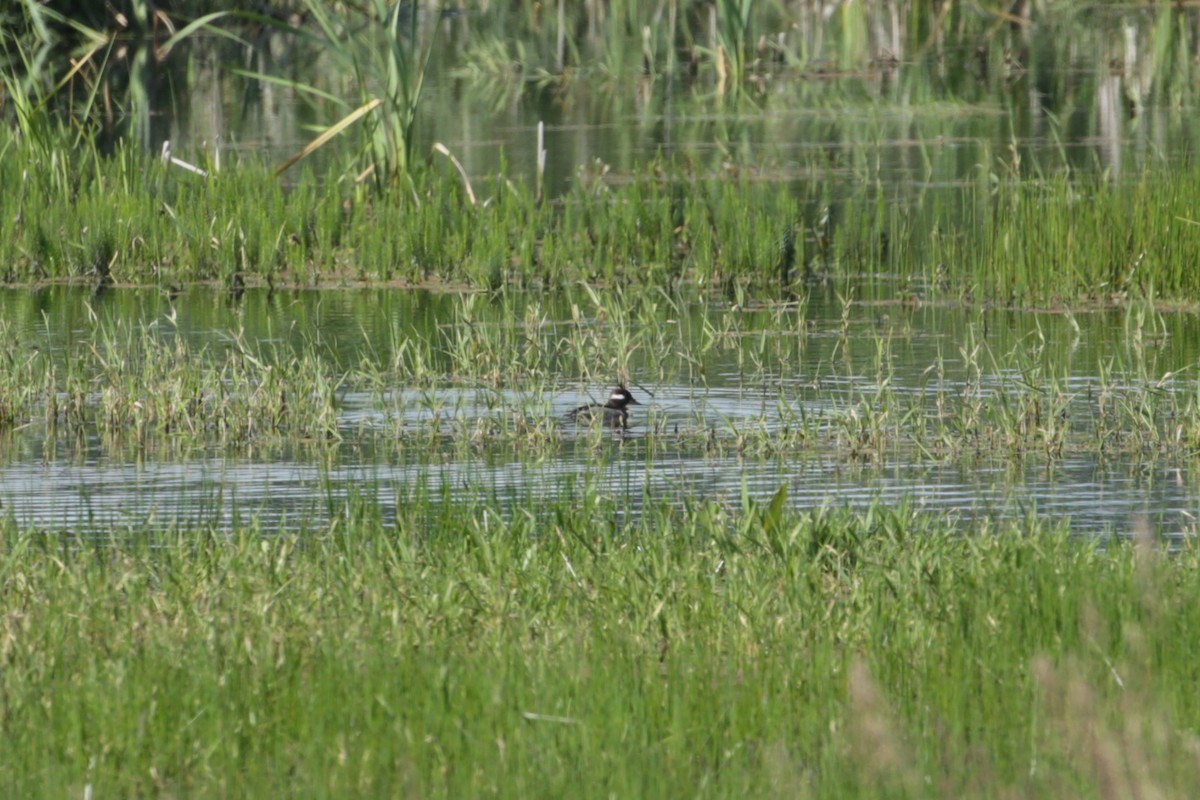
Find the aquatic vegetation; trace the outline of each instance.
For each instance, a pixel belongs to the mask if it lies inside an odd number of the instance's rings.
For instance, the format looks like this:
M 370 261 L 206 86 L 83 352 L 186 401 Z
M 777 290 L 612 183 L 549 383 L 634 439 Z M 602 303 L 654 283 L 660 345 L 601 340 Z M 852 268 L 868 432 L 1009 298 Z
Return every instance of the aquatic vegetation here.
M 718 23 L 717 28 L 719 45 L 713 55 L 717 77 L 718 93 L 724 93 L 730 86 L 735 90 L 743 86 L 746 78 L 750 50 L 754 41 L 753 20 L 754 0 L 722 0 L 717 6 Z
M 1026 334 L 1000 337 L 988 332 L 987 316 L 965 319 L 950 343 L 912 358 L 910 310 L 885 320 L 871 319 L 870 306 L 843 305 L 842 317 L 809 318 L 803 305 L 784 304 L 736 311 L 674 295 L 598 291 L 584 285 L 573 290 L 571 303 L 542 302 L 521 293 L 443 295 L 430 319 L 418 323 L 401 317 L 323 342 L 320 324 L 295 306 L 301 318 L 283 339 L 270 327 L 186 336 L 175 329 L 176 304 L 161 299 L 161 313 L 137 323 L 122 321 L 117 305 L 60 344 L 55 337 L 6 334 L 0 353 L 0 431 L 38 432 L 50 441 L 95 436 L 116 453 L 134 444 L 158 452 L 205 447 L 233 453 L 290 441 L 321 447 L 405 452 L 419 460 L 487 454 L 541 457 L 579 446 L 606 446 L 611 432 L 566 424 L 566 413 L 584 402 L 602 401 L 611 386 L 624 382 L 641 401 L 622 446 L 651 458 L 683 453 L 765 460 L 792 456 L 885 469 L 894 464 L 1057 464 L 1076 459 L 1131 459 L 1142 464 L 1190 461 L 1200 450 L 1200 380 L 1175 355 L 1162 352 L 1174 323 L 1141 306 L 1127 310 L 1128 329 L 1081 360 L 1071 339 L 1052 341 L 1035 316 Z
M 1194 751 L 1195 516 L 1181 510 L 1155 539 L 1153 499 L 1094 538 L 1071 537 L 1070 510 L 1051 518 L 1010 500 L 1004 509 L 879 489 L 900 472 L 958 471 L 963 486 L 990 470 L 1004 492 L 1034 472 L 1127 470 L 1137 490 L 1170 479 L 1191 499 L 1200 440 L 1200 379 L 1176 309 L 1194 304 L 1200 187 L 1194 159 L 1086 163 L 1067 146 L 1028 150 L 1013 120 L 1036 106 L 1041 138 L 1077 141 L 1099 124 L 1054 116 L 1078 102 L 1025 104 L 1016 89 L 1061 30 L 1021 16 L 1076 13 L 1030 5 L 1007 17 L 954 4 L 877 5 L 691 0 L 479 4 L 434 45 L 435 4 L 296 1 L 308 18 L 242 17 L 292 42 L 273 63 L 266 40 L 237 40 L 249 78 L 318 97 L 321 130 L 297 164 L 204 144 L 148 155 L 149 58 L 167 55 L 152 27 L 179 13 L 173 2 L 106 4 L 98 25 L 136 5 L 145 39 L 112 54 L 132 75 L 113 117 L 134 134 L 103 144 L 96 112 L 113 79 L 94 70 L 105 32 L 52 73 L 37 25 L 66 11 L 22 3 L 24 27 L 3 28 L 0 154 L 0 282 L 33 289 L 0 323 L 0 465 L 37 463 L 0 495 L 0 783 L 11 796 L 227 795 L 278 796 L 679 795 L 756 797 L 1186 795 L 1200 776 Z M 615 158 L 586 147 L 556 182 L 546 176 L 547 119 L 527 176 L 441 143 L 426 162 L 426 69 L 441 58 L 496 104 L 532 102 L 548 117 L 589 102 L 622 130 Z M 1108 79 L 1076 84 L 1078 69 L 1038 70 L 1038 93 L 1076 98 L 1102 85 L 1115 115 L 1195 105 L 1192 29 L 1178 8 L 1089 10 L 1079 51 Z M 205 459 L 252 472 L 277 462 L 304 473 L 259 516 L 222 476 L 213 501 L 171 519 L 169 504 L 58 516 L 26 502 L 22 480 L 49 497 L 50 465 L 85 465 L 139 482 L 158 467 L 188 471 Z M 569 424 L 569 411 L 621 384 L 642 400 L 627 430 Z M 402 287 L 406 303 L 366 291 L 336 333 L 307 289 Z M 270 68 L 318 50 L 341 69 L 318 87 Z M 47 102 L 61 88 L 88 102 L 63 126 Z M 852 483 L 860 496 L 834 508 L 836 482 Z M 325 143 L 356 129 L 350 154 Z
M 71 3 L 47 4 L 27 1 L 10 4 L 0 15 L 0 83 L 12 105 L 12 119 L 20 136 L 45 153 L 68 138 L 74 147 L 98 148 L 103 128 L 117 128 L 122 136 L 144 148 L 151 147 L 150 117 L 155 111 L 152 87 L 156 70 L 152 60 L 163 62 L 174 47 L 228 15 L 221 10 L 193 18 L 176 30 L 168 17 L 149 0 L 127 0 L 123 12 L 111 4 Z M 132 28 L 142 37 L 153 33 L 153 41 L 132 41 L 123 36 Z M 163 37 L 158 37 L 161 22 Z
M 342 118 L 326 127 L 308 146 L 276 169 L 279 173 L 320 148 L 354 123 L 361 124 L 367 144 L 364 165 L 356 170 L 359 183 L 369 175 L 377 188 L 390 187 L 405 179 L 412 168 L 416 151 L 416 124 L 428 61 L 433 45 L 432 34 L 418 25 L 419 11 L 411 5 L 374 0 L 360 17 L 346 19 L 324 0 L 303 0 L 303 14 L 315 23 L 319 36 L 289 19 L 266 17 L 261 21 L 287 34 L 307 39 L 345 75 L 353 76 L 360 96 L 351 101 L 299 81 L 266 74 L 256 76 L 263 80 L 280 82 L 296 91 L 337 101 L 346 113 Z M 438 14 L 431 15 L 436 29 Z
M 235 336 L 218 346 L 199 349 L 177 336 L 166 324 L 140 328 L 121 324 L 111 327 L 95 326 L 93 336 L 77 343 L 63 360 L 8 335 L 0 355 L 4 363 L 0 384 L 0 431 L 39 424 L 48 439 L 94 432 L 116 449 L 128 442 L 160 450 L 166 445 L 185 449 L 202 446 L 244 447 L 286 439 L 324 443 L 338 438 L 336 398 L 340 377 L 311 350 L 297 354 Z
M 235 531 L 113 529 L 105 542 L 2 524 L 0 638 L 4 645 L 1 782 L 12 795 L 210 793 L 234 773 L 249 794 L 288 794 L 287 787 L 320 785 L 337 794 L 463 796 L 487 792 L 556 797 L 583 784 L 605 793 L 668 796 L 702 784 L 713 796 L 927 796 L 931 784 L 954 796 L 1005 792 L 1044 798 L 1113 784 L 1186 793 L 1200 776 L 1195 759 L 1183 757 L 1197 706 L 1189 685 L 1195 617 L 1184 612 L 1200 589 L 1195 552 L 1161 555 L 1152 540 L 1080 542 L 1036 522 L 963 533 L 907 509 L 876 507 L 865 513 L 787 510 L 782 497 L 737 511 L 709 502 L 643 509 L 636 521 L 622 522 L 621 508 L 599 493 L 508 513 L 488 503 L 468 507 L 416 491 L 394 525 L 382 523 L 364 499 L 347 501 L 328 527 L 281 535 L 249 524 Z
M 843 198 L 830 198 L 818 183 L 790 184 L 696 173 L 690 165 L 656 164 L 626 179 L 583 181 L 555 203 L 538 204 L 533 190 L 504 180 L 476 183 L 477 205 L 469 203 L 458 171 L 429 170 L 414 180 L 414 192 L 364 199 L 335 190 L 337 178 L 303 172 L 294 188 L 282 188 L 255 159 L 227 166 L 211 180 L 164 166 L 123 147 L 111 157 L 57 146 L 46 153 L 9 140 L 0 175 L 13 190 L 0 199 L 0 278 L 11 285 L 57 280 L 179 287 L 199 280 L 251 286 L 360 285 L 364 283 L 563 289 L 581 281 L 597 286 L 697 288 L 738 302 L 795 298 L 814 283 L 879 273 L 911 286 L 911 301 L 1099 306 L 1135 302 L 1143 296 L 1163 302 L 1195 296 L 1200 284 L 1187 255 L 1200 246 L 1200 226 L 1187 222 L 1199 199 L 1192 170 L 1169 175 L 1147 174 L 1131 184 L 1093 180 L 1005 181 L 945 190 L 919 190 L 884 202 L 883 188 L 862 186 Z M 972 210 L 956 222 L 942 211 L 957 196 Z
M 1102 26 L 1072 26 L 1069 12 L 1029 31 L 939 4 L 913 3 L 907 15 L 855 5 L 831 14 L 805 3 L 558 4 L 496 3 L 443 25 L 428 5 L 371 3 L 366 9 L 313 0 L 295 5 L 304 19 L 252 14 L 237 18 L 287 41 L 289 57 L 301 61 L 318 52 L 333 76 L 320 85 L 274 74 L 262 40 L 220 29 L 234 18 L 200 18 L 172 35 L 114 54 L 131 73 L 115 120 L 95 119 L 108 79 L 83 68 L 101 57 L 94 48 L 69 76 L 49 71 L 55 41 L 40 42 L 39 15 L 11 45 L 0 71 L 17 131 L 0 131 L 0 178 L 15 189 L 0 200 L 0 281 L 20 284 L 61 279 L 176 287 L 196 281 L 283 286 L 372 282 L 561 290 L 577 282 L 667 288 L 698 287 L 739 303 L 795 298 L 813 283 L 863 275 L 908 283 L 914 302 L 1116 304 L 1151 295 L 1167 301 L 1195 296 L 1197 279 L 1187 257 L 1194 247 L 1195 164 L 1132 153 L 1116 158 L 1077 141 L 1116 136 L 1114 130 L 1074 130 L 1051 109 L 1037 143 L 1021 131 L 1019 95 L 1005 89 L 1025 68 L 1011 63 L 1056 52 L 1044 30 L 1069 31 L 1102 55 L 1127 40 L 1120 13 L 1103 14 Z M 282 186 L 261 156 L 227 150 L 217 175 L 219 128 L 195 136 L 170 157 L 198 164 L 209 176 L 159 164 L 162 143 L 123 134 L 113 141 L 96 129 L 124 125 L 146 130 L 149 62 L 206 26 L 254 67 L 212 76 L 216 92 L 287 87 L 312 100 L 321 132 L 301 154 L 321 153 L 321 162 L 288 169 Z M 426 72 L 435 68 L 476 79 L 499 71 L 504 92 L 538 91 L 538 104 L 587 108 L 581 116 L 623 120 L 608 162 L 539 142 L 525 178 L 479 141 L 417 144 L 418 131 L 447 128 L 422 119 Z M 1138 56 L 1137 70 L 1114 55 L 1086 66 L 1123 91 L 1190 103 L 1189 27 L 1166 6 L 1129 31 L 1127 58 Z M 690 82 L 669 65 L 709 50 L 740 77 Z M 1036 79 L 1065 97 L 1075 95 L 1062 70 L 1044 68 Z M 712 86 L 755 84 L 761 86 L 746 103 L 727 101 Z M 1168 125 L 1171 150 L 1187 151 L 1190 132 Z M 229 51 L 203 49 L 198 56 L 215 62 L 235 60 Z M 358 145 L 336 150 L 327 143 L 338 132 Z M 50 97 L 70 102 L 66 122 Z M 25 14 L 62 15 L 24 3 Z M 368 177 L 379 192 L 360 191 Z

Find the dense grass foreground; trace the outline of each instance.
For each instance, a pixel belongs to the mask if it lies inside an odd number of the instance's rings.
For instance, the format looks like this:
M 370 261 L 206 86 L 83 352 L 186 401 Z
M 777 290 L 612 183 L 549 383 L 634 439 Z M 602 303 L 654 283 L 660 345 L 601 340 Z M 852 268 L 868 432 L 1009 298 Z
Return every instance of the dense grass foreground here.
M 881 508 L 861 516 L 827 511 L 788 513 L 778 501 L 739 512 L 703 504 L 683 511 L 649 508 L 635 527 L 618 526 L 616 512 L 600 499 L 504 518 L 496 508 L 427 503 L 393 527 L 354 511 L 325 531 L 268 538 L 251 527 L 227 538 L 193 530 L 166 537 L 134 532 L 101 545 L 6 526 L 1 566 L 0 779 L 5 797 L 89 797 L 533 797 L 929 797 L 1185 796 L 1200 780 L 1196 644 L 1199 633 L 1200 562 L 1193 551 L 1163 557 L 1152 548 L 1113 542 L 1104 550 L 1041 528 L 954 534 L 939 521 Z

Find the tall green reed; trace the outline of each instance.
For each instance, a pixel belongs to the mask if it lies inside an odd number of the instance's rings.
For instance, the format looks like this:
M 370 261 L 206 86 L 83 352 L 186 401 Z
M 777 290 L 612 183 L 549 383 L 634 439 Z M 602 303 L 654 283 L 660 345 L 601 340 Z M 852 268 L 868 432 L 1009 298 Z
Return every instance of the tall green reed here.
M 753 25 L 755 0 L 721 0 L 717 5 L 717 40 L 714 57 L 717 74 L 718 93 L 736 93 L 743 85 L 747 73 L 748 61 L 753 56 L 754 36 Z
M 0 28 L 0 81 L 14 101 L 18 130 L 48 151 L 59 136 L 58 125 L 74 134 L 74 147 L 95 148 L 104 130 L 117 127 L 115 131 L 150 149 L 150 116 L 159 109 L 153 108 L 151 86 L 156 78 L 153 60 L 164 60 L 171 50 L 197 33 L 217 30 L 212 24 L 227 15 L 220 10 L 197 17 L 176 31 L 167 16 L 149 0 L 129 0 L 123 11 L 108 5 L 102 15 L 88 9 L 21 2 L 15 23 Z M 157 38 L 160 20 L 169 36 Z M 141 35 L 131 38 L 127 34 L 130 26 Z
M 274 75 L 258 75 L 261 79 L 279 82 L 301 92 L 332 101 L 348 113 L 325 128 L 311 143 L 278 167 L 277 172 L 283 172 L 358 122 L 363 132 L 356 181 L 368 179 L 380 190 L 399 184 L 414 167 L 417 152 L 416 129 L 427 66 L 440 18 L 438 11 L 429 12 L 432 22 L 427 31 L 419 22 L 424 9 L 418 5 L 373 0 L 361 15 L 345 15 L 323 0 L 304 0 L 304 8 L 319 30 L 319 36 L 304 28 L 294 29 L 284 21 L 256 18 L 297 36 L 330 58 L 345 74 L 353 77 L 356 98 L 322 91 L 311 85 Z

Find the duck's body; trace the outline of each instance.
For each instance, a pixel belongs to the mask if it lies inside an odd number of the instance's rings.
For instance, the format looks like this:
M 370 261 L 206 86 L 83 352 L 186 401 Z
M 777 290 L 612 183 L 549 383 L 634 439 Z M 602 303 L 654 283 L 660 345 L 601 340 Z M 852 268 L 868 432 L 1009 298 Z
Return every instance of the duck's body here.
M 629 413 L 626 407 L 640 404 L 624 386 L 617 386 L 612 390 L 608 399 L 604 404 L 591 404 L 578 407 L 569 412 L 567 416 L 570 420 L 579 423 L 601 422 L 606 427 L 622 429 L 628 428 Z

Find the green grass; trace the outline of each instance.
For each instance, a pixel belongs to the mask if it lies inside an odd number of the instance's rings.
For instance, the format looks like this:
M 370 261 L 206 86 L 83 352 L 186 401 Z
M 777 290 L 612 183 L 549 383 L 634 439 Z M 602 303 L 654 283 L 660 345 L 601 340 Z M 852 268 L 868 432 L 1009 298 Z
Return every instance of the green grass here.
M 1190 550 L 1166 558 L 1148 544 L 1078 542 L 1037 521 L 962 534 L 945 523 L 899 510 L 787 512 L 778 501 L 738 511 L 702 502 L 675 509 L 651 504 L 634 523 L 611 501 L 591 492 L 577 502 L 529 504 L 508 513 L 490 502 L 449 504 L 446 497 L 410 496 L 397 523 L 384 524 L 371 505 L 352 503 L 327 528 L 300 533 L 121 530 L 105 543 L 7 525 L 0 559 L 1 783 L 10 796 L 158 796 L 303 797 L 466 796 L 815 797 L 1106 796 L 1189 792 L 1200 775 L 1194 744 L 1200 713 L 1194 693 L 1198 560 Z
M 14 188 L 0 199 L 0 280 L 19 285 L 63 281 L 180 287 L 195 282 L 284 286 L 390 284 L 559 290 L 578 284 L 699 291 L 741 303 L 795 297 L 812 281 L 884 274 L 892 283 L 872 290 L 880 297 L 906 297 L 911 301 L 1096 306 L 1138 301 L 1189 302 L 1200 293 L 1200 274 L 1191 268 L 1190 254 L 1200 247 L 1200 227 L 1192 217 L 1200 199 L 1194 165 L 1170 174 L 1149 172 L 1129 183 L 1061 177 L 1033 181 L 1016 177 L 935 191 L 858 187 L 831 198 L 828 184 L 728 180 L 684 164 L 657 163 L 623 181 L 582 180 L 555 203 L 538 204 L 530 188 L 501 179 L 480 182 L 481 205 L 469 205 L 453 168 L 423 170 L 412 191 L 365 198 L 331 174 L 321 178 L 302 170 L 295 187 L 285 188 L 253 159 L 230 165 L 209 180 L 163 165 L 123 147 L 109 158 L 87 148 L 42 150 L 8 139 L 0 179 Z
M 0 516 L 0 787 L 11 797 L 681 796 L 790 797 L 1187 796 L 1197 784 L 1197 555 L 1190 540 L 1167 556 L 1136 518 L 1110 540 L 1077 540 L 1044 519 L 972 523 L 880 505 L 861 512 L 790 509 L 783 489 L 769 502 L 611 497 L 584 478 L 561 500 L 428 493 L 422 476 L 394 489 L 398 519 L 365 498 L 327 499 L 332 523 L 277 530 L 243 519 L 232 532 L 201 527 L 42 530 Z M 1196 166 L 1115 179 L 1081 178 L 985 152 L 973 184 L 934 189 L 880 180 L 879 151 L 891 128 L 876 115 L 830 141 L 837 156 L 777 165 L 738 149 L 738 121 L 713 126 L 730 151 L 704 163 L 660 161 L 609 174 L 601 164 L 548 203 L 508 175 L 472 176 L 478 205 L 441 158 L 373 194 L 302 164 L 283 186 L 262 162 L 179 153 L 212 172 L 208 179 L 160 164 L 126 142 L 107 155 L 39 110 L 0 142 L 0 279 L 9 284 L 153 285 L 170 297 L 200 282 L 224 288 L 209 304 L 239 303 L 240 286 L 427 285 L 475 290 L 438 305 L 428 325 L 397 322 L 386 343 L 365 306 L 362 360 L 344 365 L 321 340 L 285 343 L 295 332 L 235 330 L 201 345 L 179 333 L 172 299 L 152 322 L 113 321 L 117 300 L 65 325 L 61 350 L 17 338 L 39 327 L 0 320 L 0 446 L 43 435 L 48 455 L 74 441 L 131 458 L 274 452 L 303 443 L 331 462 L 344 444 L 423 464 L 506 455 L 533 461 L 569 447 L 620 447 L 626 456 L 690 453 L 780 460 L 834 452 L 843 462 L 987 465 L 1130 456 L 1142 468 L 1192 463 L 1200 447 L 1200 381 L 1158 350 L 1184 327 L 1161 310 L 1197 297 Z M 666 25 L 645 5 L 566 4 L 562 26 L 593 34 L 561 44 L 551 4 L 493 3 L 491 14 L 529 30 L 495 50 L 495 70 L 510 74 L 509 51 L 521 54 L 526 85 L 553 85 L 568 101 L 591 65 L 618 88 L 634 63 L 654 80 L 673 59 L 706 52 L 699 79 L 711 85 L 733 52 L 731 95 L 777 70 L 824 62 L 857 71 L 872 54 L 864 18 L 847 6 L 823 30 L 840 41 L 823 54 L 794 39 L 751 40 L 795 27 L 770 3 L 712 40 L 706 3 L 674 2 Z M 1112 346 L 1099 364 L 1080 365 L 1079 337 L 989 334 L 986 313 L 947 333 L 945 347 L 918 377 L 902 373 L 910 311 L 924 304 L 1119 306 Z M 601 432 L 564 432 L 551 410 L 562 390 L 634 378 L 647 385 L 751 389 L 773 416 L 718 421 L 699 412 L 640 408 L 646 436 L 618 444 Z M 999 39 L 992 21 L 913 3 L 902 32 L 905 55 L 957 25 Z M 1185 106 L 1191 69 L 1164 9 L 1150 91 L 1174 91 Z M 411 168 L 418 95 L 394 82 L 393 164 Z M 829 282 L 845 291 L 840 329 L 810 330 L 806 304 Z M 367 393 L 380 415 L 357 432 L 338 427 L 340 391 Z M 936 146 L 916 124 L 924 167 L 964 151 Z M 40 95 L 8 73 L 8 94 L 28 113 Z M 48 330 L 65 302 L 27 308 Z M 901 301 L 866 322 L 861 301 Z M 983 56 L 1001 73 L 1000 41 Z M 393 78 L 408 54 L 392 49 Z
M 120 322 L 110 325 L 98 325 L 70 346 L 66 358 L 60 360 L 23 342 L 2 322 L 6 343 L 0 350 L 4 366 L 0 380 L 0 433 L 36 426 L 51 440 L 96 435 L 109 446 L 129 445 L 161 452 L 213 444 L 233 448 L 288 442 L 327 443 L 338 438 L 335 396 L 341 376 L 327 357 L 322 358 L 312 346 L 298 352 L 248 340 L 239 332 L 212 348 L 190 344 L 165 322 L 140 328 Z

